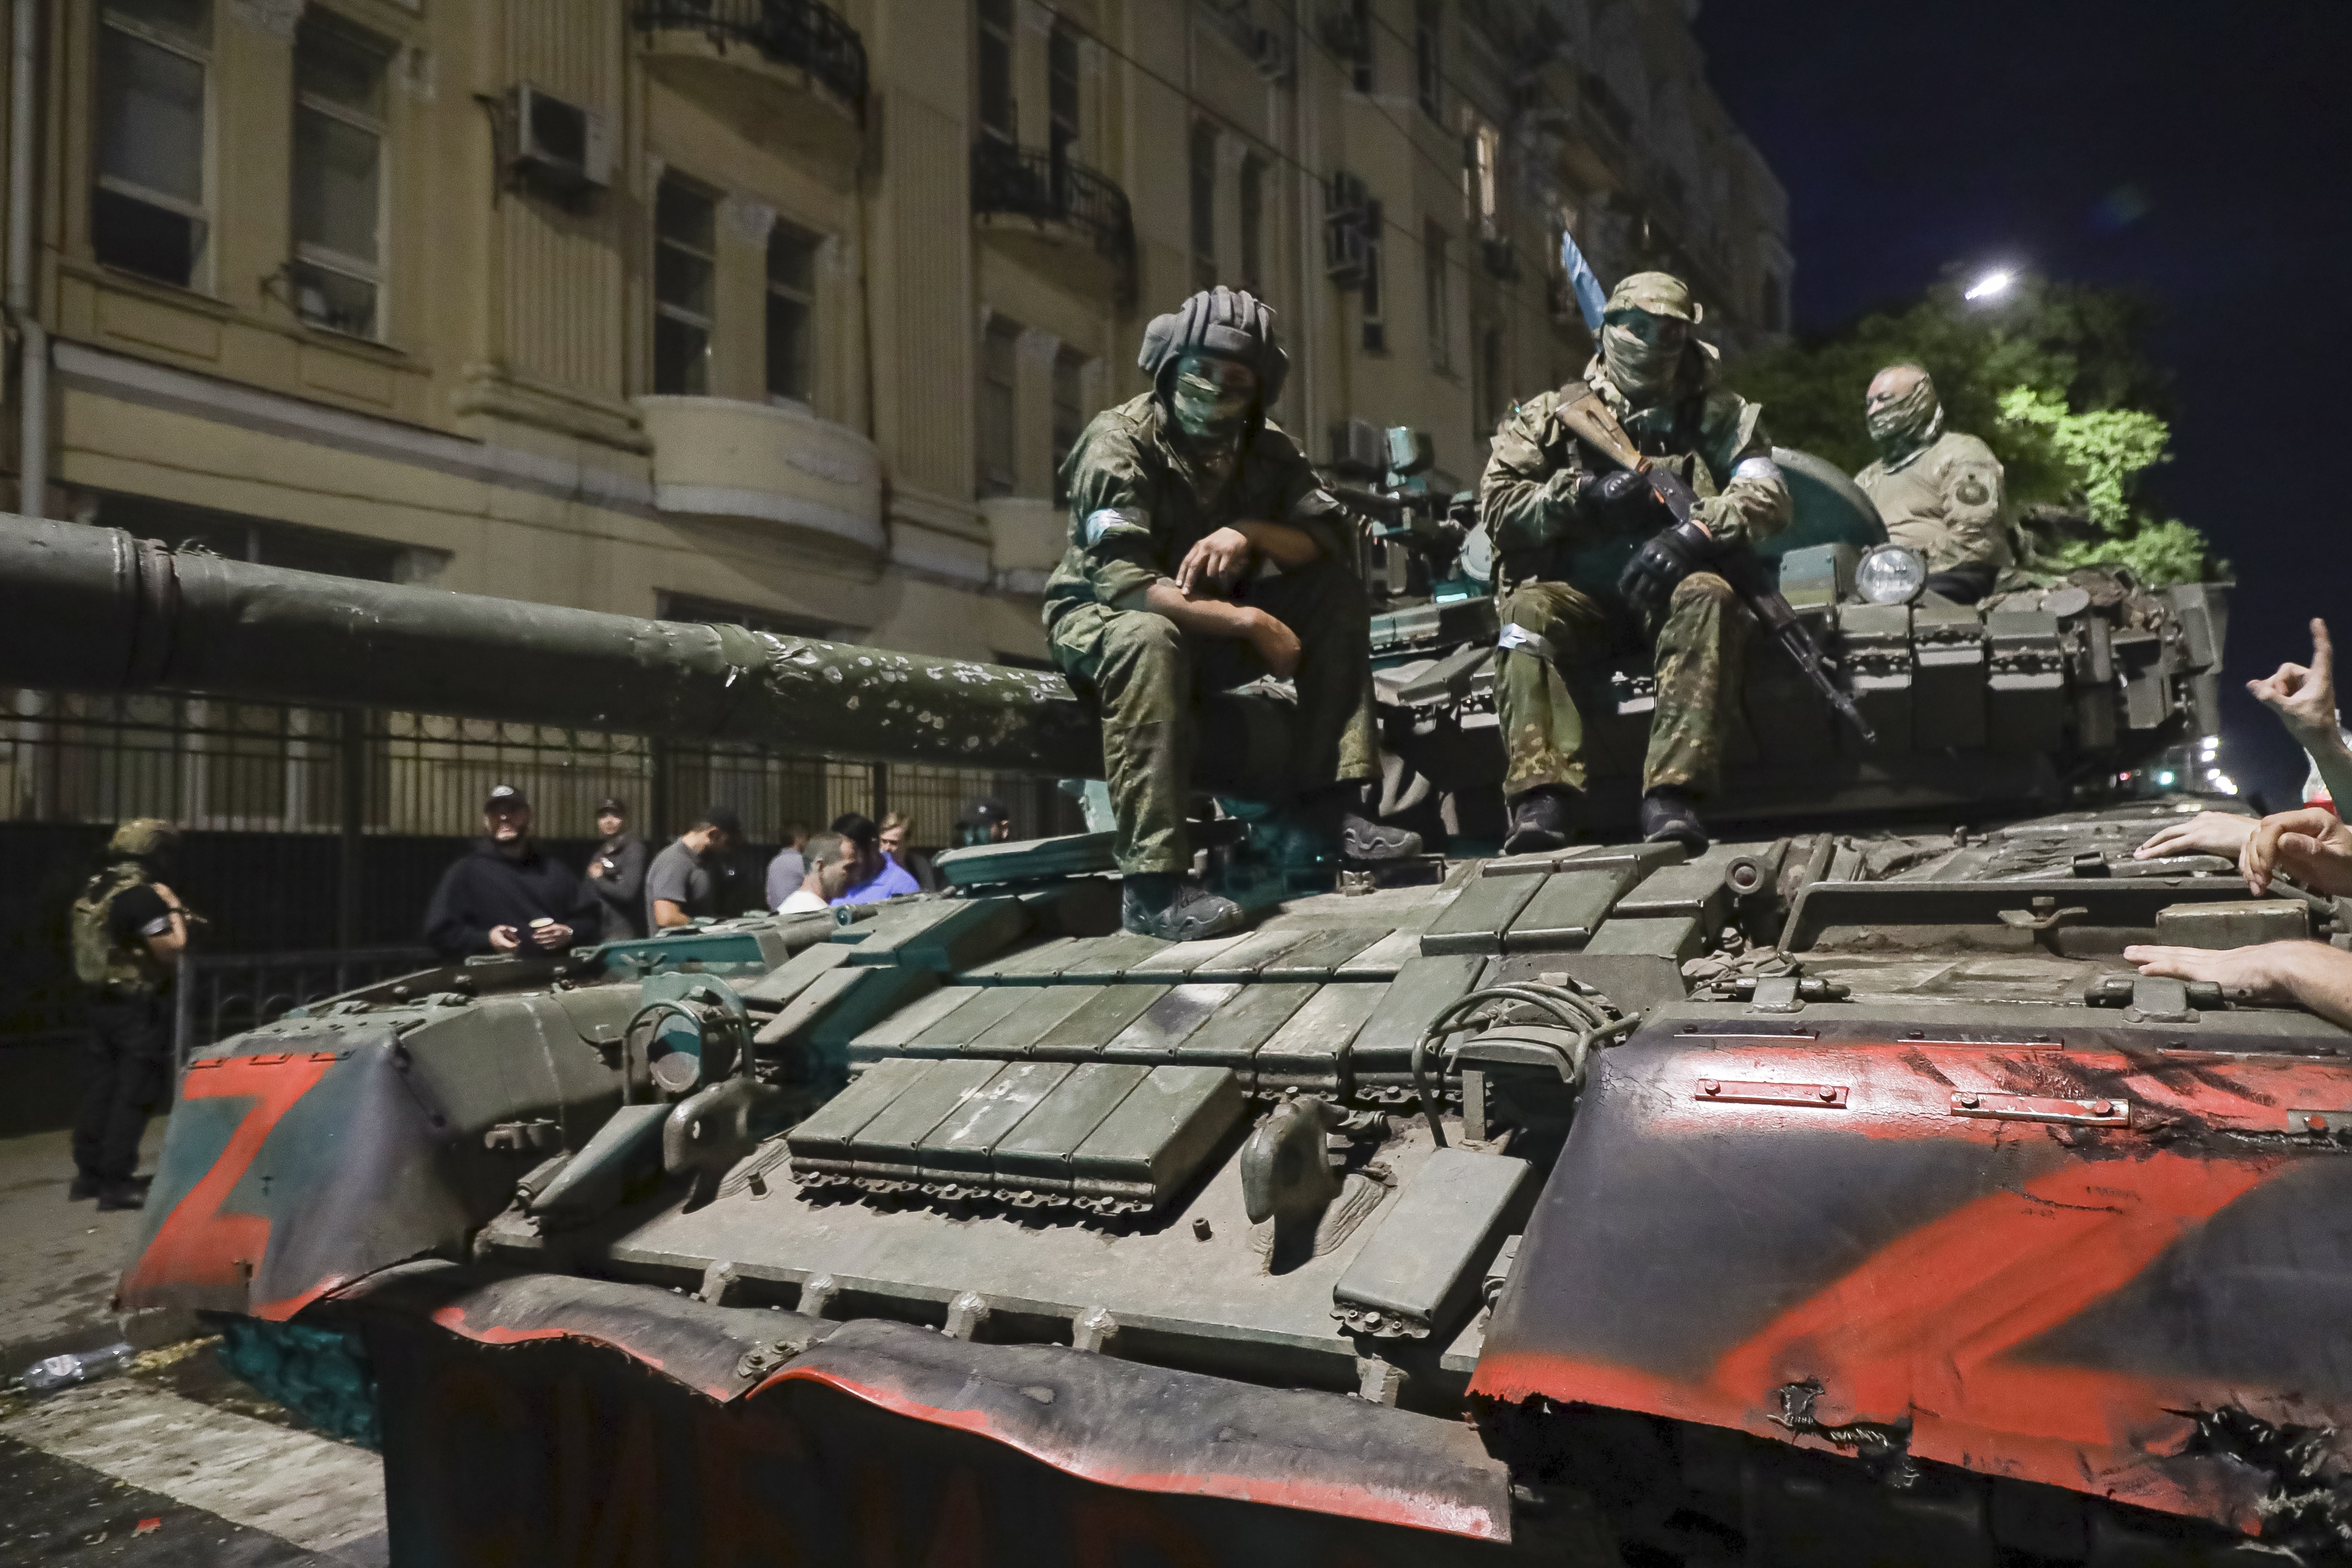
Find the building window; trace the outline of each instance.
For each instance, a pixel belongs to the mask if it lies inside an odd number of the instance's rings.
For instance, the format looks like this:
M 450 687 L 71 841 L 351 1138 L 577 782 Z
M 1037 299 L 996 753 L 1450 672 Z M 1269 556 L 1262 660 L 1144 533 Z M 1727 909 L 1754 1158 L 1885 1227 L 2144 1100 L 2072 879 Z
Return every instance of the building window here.
M 1058 352 L 1053 368 L 1053 458 L 1055 474 L 1054 493 L 1056 505 L 1066 505 L 1069 497 L 1064 470 L 1069 456 L 1080 437 L 1086 424 L 1082 387 L 1086 356 L 1066 347 Z
M 1189 171 L 1191 241 L 1194 289 L 1213 288 L 1217 280 L 1215 223 L 1215 188 L 1217 134 L 1213 126 L 1204 121 L 1195 122 L 1191 134 Z
M 1017 342 L 1023 329 L 1002 317 L 992 317 L 982 339 L 978 405 L 979 426 L 977 489 L 982 497 L 1013 494 L 1016 483 L 1015 435 Z
M 657 394 L 701 395 L 708 392 L 709 347 L 713 326 L 716 200 L 672 178 L 661 180 L 656 193 L 653 390 Z
M 1017 105 L 1013 95 L 1014 0 L 980 0 L 977 52 L 979 120 L 982 134 L 1003 143 L 1017 142 Z
M 1415 0 L 1415 61 L 1418 100 L 1423 112 L 1433 120 L 1443 121 L 1441 31 L 1442 19 L 1439 0 Z
M 97 173 L 91 209 L 91 239 L 98 261 L 182 287 L 199 287 L 205 270 L 210 229 L 205 176 L 210 0 L 116 0 L 101 11 L 98 42 Z
M 388 50 L 315 16 L 302 23 L 296 48 L 292 211 L 295 248 L 292 272 L 294 303 L 304 319 L 329 329 L 364 337 L 379 335 L 382 274 L 383 91 Z
M 1244 288 L 1254 293 L 1264 292 L 1264 215 L 1263 210 L 1265 162 L 1254 153 L 1244 160 L 1239 175 L 1240 215 L 1239 219 L 1240 268 Z
M 1496 127 L 1474 118 L 1465 142 L 1465 205 L 1468 216 L 1476 223 L 1479 237 L 1491 240 L 1499 237 L 1497 175 L 1500 139 Z
M 1450 347 L 1448 236 L 1436 223 L 1427 223 L 1424 228 L 1424 268 L 1425 316 L 1431 363 L 1433 368 L 1442 371 L 1450 367 Z
M 1370 0 L 1349 0 L 1349 35 L 1355 45 L 1352 64 L 1352 87 L 1357 92 L 1366 94 L 1373 92 L 1375 82 L 1375 38 Z
M 1384 314 L 1384 237 L 1383 220 L 1379 202 L 1367 204 L 1360 289 L 1362 310 L 1362 347 L 1369 353 L 1386 353 Z
M 780 220 L 772 226 L 767 247 L 766 349 L 766 389 L 772 398 L 811 402 L 814 300 L 814 278 L 818 237 Z
M 109 493 L 99 497 L 96 521 L 103 526 L 129 531 L 139 536 L 194 542 L 228 560 L 380 582 L 402 581 L 404 547 L 365 537 L 200 508 L 163 499 Z
M 1762 321 L 1765 331 L 1777 333 L 1786 330 L 1786 283 L 1777 272 L 1768 269 L 1762 277 Z

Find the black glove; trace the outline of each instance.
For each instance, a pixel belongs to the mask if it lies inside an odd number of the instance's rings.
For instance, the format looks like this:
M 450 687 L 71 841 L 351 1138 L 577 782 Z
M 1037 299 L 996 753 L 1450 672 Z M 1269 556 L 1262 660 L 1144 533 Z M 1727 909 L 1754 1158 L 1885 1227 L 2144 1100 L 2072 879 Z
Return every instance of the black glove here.
M 1637 616 L 1646 620 L 1663 612 L 1676 584 L 1704 565 L 1717 552 L 1717 542 L 1696 523 L 1678 521 L 1656 533 L 1633 555 L 1622 573 L 1618 585 L 1620 595 Z
M 1585 474 L 1578 479 L 1574 492 L 1579 508 L 1591 516 L 1634 531 L 1661 527 L 1672 518 L 1644 476 L 1626 469 L 1615 469 L 1603 474 Z

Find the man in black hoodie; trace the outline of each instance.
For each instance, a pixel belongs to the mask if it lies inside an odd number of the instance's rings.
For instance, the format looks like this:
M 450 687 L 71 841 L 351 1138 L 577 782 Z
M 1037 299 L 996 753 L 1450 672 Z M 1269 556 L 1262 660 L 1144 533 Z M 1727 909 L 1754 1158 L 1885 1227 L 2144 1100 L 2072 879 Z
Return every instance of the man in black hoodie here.
M 525 952 L 554 952 L 598 939 L 601 920 L 594 901 L 567 866 L 541 853 L 530 836 L 532 812 L 522 791 L 502 784 L 492 789 L 484 807 L 485 838 L 445 872 L 425 913 L 425 940 L 445 957 L 455 961 L 478 953 Z

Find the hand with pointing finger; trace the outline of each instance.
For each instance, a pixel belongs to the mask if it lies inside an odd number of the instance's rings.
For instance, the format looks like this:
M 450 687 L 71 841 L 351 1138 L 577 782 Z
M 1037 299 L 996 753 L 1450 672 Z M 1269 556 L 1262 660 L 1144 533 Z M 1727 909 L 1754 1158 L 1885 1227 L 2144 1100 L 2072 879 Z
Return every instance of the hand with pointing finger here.
M 2248 691 L 2278 715 L 2292 735 L 2307 748 L 2316 743 L 2336 743 L 2339 735 L 2332 672 L 2332 647 L 2325 621 L 2315 617 L 2309 623 L 2315 647 L 2309 667 L 2284 662 L 2270 678 L 2248 682 Z

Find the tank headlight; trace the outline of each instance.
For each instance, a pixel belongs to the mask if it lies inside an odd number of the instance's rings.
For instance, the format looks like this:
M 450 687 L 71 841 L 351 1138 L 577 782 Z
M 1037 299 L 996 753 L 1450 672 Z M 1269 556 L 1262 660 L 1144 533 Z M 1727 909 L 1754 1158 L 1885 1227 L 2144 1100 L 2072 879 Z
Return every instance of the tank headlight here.
M 1924 588 L 1927 574 L 1926 563 L 1918 553 L 1906 547 L 1891 543 L 1874 546 L 1862 556 L 1856 569 L 1855 588 L 1864 602 L 1875 605 L 1892 605 L 1910 602 Z

